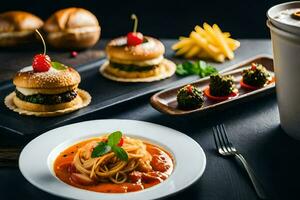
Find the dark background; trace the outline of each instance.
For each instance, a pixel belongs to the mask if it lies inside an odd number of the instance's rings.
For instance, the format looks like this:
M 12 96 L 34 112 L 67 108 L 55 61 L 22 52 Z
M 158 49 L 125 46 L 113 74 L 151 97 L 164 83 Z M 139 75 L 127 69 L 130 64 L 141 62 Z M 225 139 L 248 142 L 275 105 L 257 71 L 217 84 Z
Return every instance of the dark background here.
M 7 0 L 0 3 L 0 11 L 17 10 L 23 10 L 31 12 L 45 19 L 55 11 L 59 9 L 73 6 L 86 8 L 94 13 L 99 19 L 102 29 L 102 37 L 107 38 L 112 38 L 126 33 L 132 29 L 132 23 L 130 20 L 130 14 L 135 13 L 139 16 L 140 21 L 138 30 L 148 35 L 163 38 L 176 38 L 181 35 L 188 35 L 197 23 L 201 25 L 206 21 L 210 24 L 217 23 L 224 31 L 228 31 L 232 33 L 233 37 L 238 38 L 269 38 L 269 32 L 265 24 L 266 20 L 266 11 L 273 5 L 284 2 L 279 0 L 193 0 L 118 0 L 26 0 Z

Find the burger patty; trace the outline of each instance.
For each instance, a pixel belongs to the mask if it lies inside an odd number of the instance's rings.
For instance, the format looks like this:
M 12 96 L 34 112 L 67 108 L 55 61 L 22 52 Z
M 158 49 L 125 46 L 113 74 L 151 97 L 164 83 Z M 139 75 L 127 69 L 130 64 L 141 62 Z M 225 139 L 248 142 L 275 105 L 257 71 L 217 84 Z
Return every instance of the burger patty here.
M 23 101 L 24 101 L 37 104 L 47 105 L 51 105 L 69 102 L 76 98 L 77 94 L 78 93 L 74 90 L 73 90 L 59 94 L 43 94 L 25 95 L 20 92 L 21 91 L 15 90 L 16 96 Z
M 148 71 L 152 70 L 158 66 L 156 65 L 145 66 L 129 65 L 123 64 L 112 62 L 110 60 L 110 65 L 115 68 L 119 69 L 123 71 L 130 72 L 141 72 Z

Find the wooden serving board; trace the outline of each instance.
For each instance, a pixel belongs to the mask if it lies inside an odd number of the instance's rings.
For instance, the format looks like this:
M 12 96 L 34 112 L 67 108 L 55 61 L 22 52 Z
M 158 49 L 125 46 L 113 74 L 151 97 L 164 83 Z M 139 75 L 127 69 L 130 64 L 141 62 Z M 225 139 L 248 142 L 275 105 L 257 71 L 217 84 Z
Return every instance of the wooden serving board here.
M 226 107 L 231 106 L 243 101 L 248 101 L 255 97 L 267 94 L 274 91 L 275 86 L 275 82 L 268 85 L 262 88 L 255 90 L 249 90 L 245 89 L 240 86 L 240 82 L 242 78 L 241 72 L 248 66 L 253 62 L 258 63 L 264 65 L 269 72 L 274 76 L 273 60 L 268 57 L 257 57 L 257 58 L 245 61 L 236 66 L 229 67 L 223 75 L 230 75 L 234 76 L 237 87 L 239 91 L 239 95 L 234 98 L 219 102 L 210 100 L 206 97 L 205 98 L 204 105 L 200 108 L 189 110 L 183 110 L 178 107 L 176 96 L 179 89 L 183 87 L 184 85 L 179 86 L 159 92 L 155 94 L 151 97 L 151 105 L 157 110 L 163 113 L 176 116 L 181 116 L 198 114 L 202 114 L 210 111 L 217 110 L 225 109 Z M 192 85 L 203 91 L 209 84 L 209 77 L 190 83 Z

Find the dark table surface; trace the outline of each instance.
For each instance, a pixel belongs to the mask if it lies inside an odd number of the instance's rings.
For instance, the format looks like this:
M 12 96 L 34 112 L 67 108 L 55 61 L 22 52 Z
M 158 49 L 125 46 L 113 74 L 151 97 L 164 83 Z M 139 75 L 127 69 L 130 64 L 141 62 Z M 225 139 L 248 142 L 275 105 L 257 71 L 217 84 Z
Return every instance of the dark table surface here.
M 215 150 L 212 133 L 212 126 L 221 123 L 225 123 L 231 140 L 236 147 L 245 157 L 251 165 L 265 188 L 271 199 L 300 199 L 299 185 L 300 175 L 300 159 L 299 142 L 290 138 L 281 130 L 280 125 L 276 97 L 275 93 L 253 100 L 250 102 L 240 104 L 220 112 L 211 113 L 201 117 L 173 117 L 162 114 L 152 108 L 149 104 L 149 95 L 88 115 L 82 119 L 76 119 L 74 122 L 85 120 L 113 118 L 122 119 L 133 119 L 146 121 L 155 123 L 170 127 L 183 132 L 191 137 L 201 145 L 206 153 L 207 161 L 206 169 L 203 175 L 196 183 L 185 190 L 167 199 L 239 200 L 258 199 L 247 176 L 238 163 L 234 159 L 219 157 Z M 36 188 L 25 180 L 17 167 L 2 167 L 0 170 L 0 199 L 43 199 L 47 200 L 59 198 L 46 193 Z M 241 50 L 245 54 L 253 55 L 263 53 L 271 55 L 271 48 L 270 41 L 266 40 L 243 40 Z M 21 136 L 6 134 L 0 134 L 0 147 L 8 147 L 23 146 L 31 139 Z M 243 44 L 249 44 L 252 48 L 243 47 Z M 3 53 L 0 57 L 3 62 Z

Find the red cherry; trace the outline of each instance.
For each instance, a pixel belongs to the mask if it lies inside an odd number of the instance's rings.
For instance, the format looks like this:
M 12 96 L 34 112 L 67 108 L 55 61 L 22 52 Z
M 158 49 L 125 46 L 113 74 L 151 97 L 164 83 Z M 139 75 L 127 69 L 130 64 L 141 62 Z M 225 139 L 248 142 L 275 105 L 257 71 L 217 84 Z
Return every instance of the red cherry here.
M 124 140 L 125 139 L 121 138 L 118 144 L 116 145 L 120 147 L 123 145 L 124 141 Z
M 76 56 L 77 58 L 78 53 L 76 51 L 72 51 L 71 53 L 71 57 L 75 58 Z
M 51 61 L 49 56 L 47 55 L 42 54 L 39 54 L 35 55 L 33 59 L 32 66 L 35 72 L 44 72 L 48 71 L 51 67 Z
M 127 35 L 127 45 L 131 46 L 135 46 L 140 44 L 143 43 L 143 34 L 139 32 L 129 32 Z

